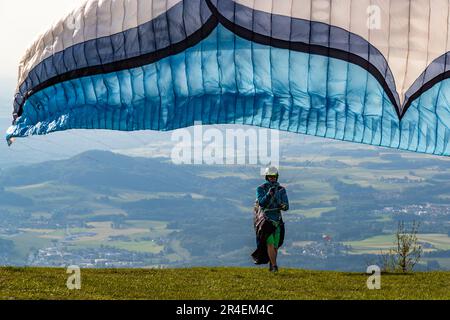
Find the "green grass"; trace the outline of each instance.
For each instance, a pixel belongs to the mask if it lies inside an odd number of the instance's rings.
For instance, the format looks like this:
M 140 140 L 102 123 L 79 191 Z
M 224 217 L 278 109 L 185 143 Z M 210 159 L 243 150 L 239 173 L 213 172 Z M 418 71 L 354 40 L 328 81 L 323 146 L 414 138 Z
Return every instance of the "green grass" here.
M 120 249 L 136 252 L 148 253 L 157 254 L 161 252 L 164 248 L 164 246 L 157 245 L 154 243 L 150 241 L 131 242 L 119 241 L 110 241 L 112 242 L 108 242 L 108 247 L 109 246 Z
M 302 210 L 302 209 L 290 211 L 290 215 L 294 214 L 298 214 L 302 215 L 307 218 L 319 218 L 323 215 L 321 214 L 325 214 L 336 209 L 336 207 L 325 207 L 323 208 L 318 208 L 306 209 Z
M 286 299 L 293 300 L 326 299 L 386 299 L 393 300 L 416 299 L 450 299 L 450 272 L 419 273 L 404 275 L 382 275 L 381 290 L 368 290 L 366 284 L 368 275 L 355 273 L 326 272 L 283 269 L 277 274 L 270 274 L 267 270 L 259 268 L 209 268 L 150 270 L 139 269 L 133 270 L 104 269 L 100 270 L 82 270 L 82 290 L 69 291 L 66 287 L 67 275 L 64 269 L 20 268 L 0 268 L 0 299 L 75 299 L 103 300 L 108 299 L 141 299 L 158 300 L 162 299 L 177 300 L 209 300 L 213 299 L 274 300 Z
M 379 235 L 360 241 L 356 241 L 344 242 L 344 244 L 352 247 L 352 253 L 359 254 L 380 254 L 380 250 L 386 251 L 394 247 L 395 239 L 395 235 Z M 436 249 L 433 250 L 450 250 L 450 237 L 445 234 L 418 234 L 419 241 L 430 244 Z M 425 251 L 430 251 L 430 249 L 426 249 Z
M 425 258 L 423 259 L 425 262 L 432 261 L 437 261 L 442 268 L 450 269 L 450 258 Z
M 29 232 L 25 233 L 21 233 L 10 237 L 0 237 L 2 239 L 14 241 L 16 257 L 15 255 L 13 259 L 26 260 L 28 255 L 32 249 L 36 249 L 41 248 L 48 247 L 52 246 L 51 239 L 47 239 L 39 238 L 39 233 L 34 233 Z
M 387 251 L 394 246 L 395 239 L 395 235 L 379 235 L 359 241 L 344 242 L 344 244 L 352 247 L 352 252 L 360 254 L 364 253 L 368 253 L 379 254 L 381 250 Z
M 166 237 L 175 230 L 167 230 L 167 222 L 131 220 L 127 222 L 127 227 L 122 229 L 113 229 L 110 222 L 104 222 L 90 223 L 91 228 L 70 228 L 69 231 L 71 235 L 83 233 L 93 233 L 89 236 L 82 236 L 76 240 L 70 241 L 70 245 L 79 249 L 86 248 L 94 248 L 98 247 L 102 244 L 115 248 L 138 252 L 158 254 L 164 249 L 164 246 L 156 244 L 156 242 L 151 240 L 160 237 Z M 39 245 L 37 248 L 41 248 L 51 246 L 51 239 L 62 241 L 66 236 L 66 229 L 60 229 L 56 230 L 50 229 L 22 229 L 22 234 L 10 238 L 16 242 L 16 247 L 20 253 L 20 257 L 25 258 L 29 252 L 30 248 Z M 109 240 L 115 236 L 123 236 L 129 239 L 129 241 L 119 240 Z
M 446 234 L 419 234 L 418 236 L 421 241 L 429 243 L 433 245 L 436 249 L 443 250 L 450 250 L 450 237 Z

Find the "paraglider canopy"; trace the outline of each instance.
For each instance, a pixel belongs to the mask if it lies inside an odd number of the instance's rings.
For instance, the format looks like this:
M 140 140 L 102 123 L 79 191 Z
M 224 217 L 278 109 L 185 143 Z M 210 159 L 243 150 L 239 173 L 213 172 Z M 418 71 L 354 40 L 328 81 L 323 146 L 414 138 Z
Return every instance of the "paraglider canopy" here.
M 449 18 L 450 0 L 421 1 L 405 0 L 354 1 L 308 0 L 90 0 L 57 23 L 31 46 L 20 63 L 18 86 L 14 102 L 13 125 L 5 136 L 10 143 L 15 138 L 73 129 L 146 130 L 166 131 L 191 126 L 197 121 L 207 124 L 245 124 L 335 139 L 440 155 L 449 155 L 450 119 L 450 65 L 448 57 L 450 44 Z

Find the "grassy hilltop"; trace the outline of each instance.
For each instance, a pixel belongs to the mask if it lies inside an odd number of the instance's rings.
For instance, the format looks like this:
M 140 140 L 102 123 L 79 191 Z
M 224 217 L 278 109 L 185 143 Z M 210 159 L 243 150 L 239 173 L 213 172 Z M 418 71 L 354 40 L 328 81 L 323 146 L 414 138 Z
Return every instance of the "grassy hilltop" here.
M 270 274 L 266 269 L 252 268 L 205 268 L 152 270 L 108 269 L 96 270 L 92 269 L 82 270 L 82 290 L 71 291 L 66 288 L 67 275 L 65 269 L 23 268 L 0 268 L 0 300 L 25 299 L 79 299 L 100 300 L 109 299 L 190 300 L 216 300 L 226 299 L 263 300 L 290 299 L 294 300 L 315 299 L 450 299 L 450 272 L 440 272 L 418 273 L 407 275 L 382 275 L 382 290 L 368 290 L 366 284 L 368 275 L 355 273 L 326 272 L 284 269 L 277 274 Z

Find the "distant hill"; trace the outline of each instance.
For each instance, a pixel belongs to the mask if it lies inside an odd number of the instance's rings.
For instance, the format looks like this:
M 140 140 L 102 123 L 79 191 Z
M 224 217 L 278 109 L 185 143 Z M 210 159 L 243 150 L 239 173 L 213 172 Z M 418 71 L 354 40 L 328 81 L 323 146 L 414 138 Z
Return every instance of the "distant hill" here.
M 356 299 L 369 300 L 420 300 L 424 299 L 439 300 L 450 300 L 450 272 L 440 272 L 418 273 L 406 275 L 395 274 L 381 275 L 381 290 L 369 290 L 366 285 L 368 275 L 357 273 L 324 272 L 293 269 L 283 269 L 277 274 L 269 274 L 267 270 L 258 268 L 197 268 L 191 269 L 141 270 L 81 270 L 82 290 L 68 290 L 65 285 L 68 277 L 65 269 L 7 268 L 0 269 L 0 282 L 2 286 L 0 293 L 0 300 L 26 299 L 97 300 L 132 300 L 139 299 L 158 300 L 162 299 L 177 300 L 305 300 L 313 299 L 350 300 Z M 36 279 L 45 279 L 45 281 L 36 281 Z
M 0 185 L 17 186 L 36 184 L 51 181 L 62 184 L 69 184 L 94 189 L 102 187 L 152 191 L 174 190 L 181 190 L 187 183 L 192 187 L 193 174 L 186 168 L 173 166 L 172 164 L 166 164 L 160 160 L 141 158 L 133 158 L 105 151 L 88 151 L 67 160 L 53 161 L 7 169 L 0 174 Z
M 175 165 L 168 159 L 159 158 L 155 159 L 149 158 L 130 157 L 107 151 L 89 151 L 66 160 L 50 161 L 37 164 L 16 167 L 3 170 L 0 174 L 0 186 L 23 186 L 39 184 L 50 181 L 57 184 L 72 185 L 94 190 L 99 189 L 122 189 L 152 192 L 187 192 L 207 192 L 207 186 L 224 188 L 223 180 L 217 183 L 213 179 L 203 178 L 198 174 L 202 171 L 202 167 Z M 257 172 L 257 168 L 249 168 L 250 172 Z M 234 179 L 235 183 L 239 184 L 241 179 Z M 216 170 L 220 173 L 220 167 Z

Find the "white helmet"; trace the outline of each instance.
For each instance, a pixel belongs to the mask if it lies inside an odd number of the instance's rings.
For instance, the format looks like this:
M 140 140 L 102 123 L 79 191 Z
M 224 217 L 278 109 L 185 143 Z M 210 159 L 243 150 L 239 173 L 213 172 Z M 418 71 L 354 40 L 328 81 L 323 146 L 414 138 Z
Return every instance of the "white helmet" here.
M 267 168 L 266 167 L 264 174 L 266 177 L 269 176 L 278 176 L 279 174 L 278 169 L 276 167 L 272 166 Z

